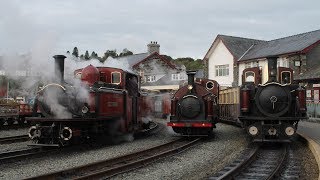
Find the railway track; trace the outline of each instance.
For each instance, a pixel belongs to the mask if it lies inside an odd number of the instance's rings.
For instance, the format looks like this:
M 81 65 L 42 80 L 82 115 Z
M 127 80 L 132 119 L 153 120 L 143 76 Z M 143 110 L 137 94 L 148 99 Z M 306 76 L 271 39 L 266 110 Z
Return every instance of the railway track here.
M 21 142 L 29 140 L 29 136 L 27 135 L 21 135 L 17 136 L 13 136 L 0 138 L 0 144 L 5 144 L 17 142 Z
M 35 147 L 37 148 L 28 148 L 20 150 L 17 150 L 5 152 L 0 153 L 0 162 L 11 161 L 11 160 L 15 160 L 32 156 L 33 155 L 37 155 L 46 153 L 57 150 L 57 149 L 52 148 L 50 149 L 46 149 L 39 147 Z
M 275 178 L 279 176 L 279 173 L 284 163 L 287 156 L 287 147 L 283 145 L 284 146 L 278 147 L 264 147 L 258 146 L 252 149 L 245 152 L 242 158 L 234 162 L 228 166 L 224 168 L 224 169 L 214 176 L 209 178 L 210 179 L 222 180 L 231 179 L 265 179 L 267 180 Z
M 170 156 L 180 152 L 189 148 L 199 142 L 201 138 L 181 138 L 165 144 L 141 151 L 118 157 L 111 159 L 103 160 L 99 162 L 89 164 L 82 166 L 60 171 L 52 173 L 30 178 L 31 179 L 88 179 L 109 178 L 118 174 L 122 173 L 127 172 L 134 169 L 140 168 L 144 166 L 162 158 Z

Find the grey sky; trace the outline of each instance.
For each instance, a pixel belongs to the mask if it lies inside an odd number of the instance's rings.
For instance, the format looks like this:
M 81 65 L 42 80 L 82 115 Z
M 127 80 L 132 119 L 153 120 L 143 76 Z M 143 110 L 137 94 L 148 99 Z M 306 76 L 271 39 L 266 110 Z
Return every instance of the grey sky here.
M 121 52 L 124 47 L 136 53 L 146 52 L 146 43 L 152 41 L 159 41 L 161 53 L 176 57 L 184 57 L 203 58 L 217 34 L 223 34 L 268 40 L 319 29 L 320 9 L 320 1 L 264 0 L 227 0 L 222 1 L 204 0 L 95 0 L 0 0 L 0 54 L 7 52 L 22 52 L 46 49 L 52 54 L 68 51 L 72 51 L 73 47 L 77 46 L 82 54 L 86 50 L 98 52 L 100 56 L 108 49 L 116 49 Z

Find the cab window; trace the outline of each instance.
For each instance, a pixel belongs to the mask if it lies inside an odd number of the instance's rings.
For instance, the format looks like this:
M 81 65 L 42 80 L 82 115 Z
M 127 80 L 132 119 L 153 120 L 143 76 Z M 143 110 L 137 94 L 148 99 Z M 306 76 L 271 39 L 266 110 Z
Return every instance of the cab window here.
M 283 72 L 281 72 L 281 83 L 284 84 L 290 84 L 291 82 L 291 72 L 287 71 Z
M 111 75 L 111 83 L 116 84 L 120 84 L 121 80 L 121 73 L 119 72 L 112 72 Z
M 245 82 L 255 82 L 255 73 L 251 71 L 249 71 L 245 73 Z

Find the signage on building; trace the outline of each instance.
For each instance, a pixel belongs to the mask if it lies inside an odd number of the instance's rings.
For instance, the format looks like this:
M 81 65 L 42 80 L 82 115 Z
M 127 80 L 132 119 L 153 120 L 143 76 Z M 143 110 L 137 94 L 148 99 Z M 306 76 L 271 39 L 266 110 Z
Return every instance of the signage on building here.
M 313 84 L 313 87 L 320 87 L 320 84 Z

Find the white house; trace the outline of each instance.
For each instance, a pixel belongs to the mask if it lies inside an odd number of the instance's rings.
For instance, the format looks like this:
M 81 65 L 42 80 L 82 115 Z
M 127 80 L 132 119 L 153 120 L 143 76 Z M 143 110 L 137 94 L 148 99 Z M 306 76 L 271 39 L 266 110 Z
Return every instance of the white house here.
M 207 52 L 204 58 L 205 68 L 205 76 L 218 82 L 222 86 L 236 86 L 241 85 L 241 80 L 242 72 L 245 68 L 252 67 L 261 67 L 263 75 L 262 83 L 267 82 L 267 64 L 266 57 L 273 56 L 278 56 L 278 66 L 285 67 L 291 67 L 294 71 L 294 77 L 296 80 L 301 79 L 307 79 L 312 77 L 312 71 L 316 66 L 320 66 L 320 30 L 313 31 L 304 33 L 282 38 L 268 41 L 223 35 L 218 35 Z

